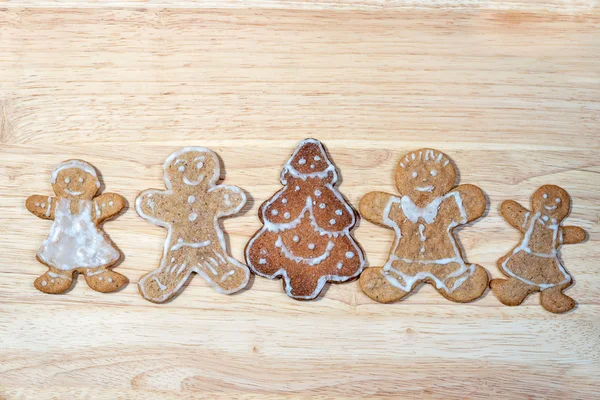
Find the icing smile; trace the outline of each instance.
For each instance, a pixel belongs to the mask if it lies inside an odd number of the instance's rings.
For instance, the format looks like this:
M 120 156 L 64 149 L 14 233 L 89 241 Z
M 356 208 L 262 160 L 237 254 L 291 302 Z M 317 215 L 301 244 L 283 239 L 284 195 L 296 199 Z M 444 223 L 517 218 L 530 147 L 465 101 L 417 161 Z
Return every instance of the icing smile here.
M 186 185 L 195 186 L 199 185 L 204 179 L 204 175 L 200 174 L 202 175 L 199 175 L 197 180 L 193 181 L 191 180 L 186 176 L 183 177 L 183 181 Z
M 415 189 L 420 192 L 432 192 L 434 188 L 434 186 L 430 185 L 429 186 L 417 187 Z
M 84 193 L 83 191 L 72 191 L 68 189 L 64 189 L 65 193 L 70 194 L 68 195 L 76 196 L 80 195 Z
M 552 211 L 553 210 L 557 209 L 557 206 L 544 206 L 546 210 Z
M 282 254 L 287 258 L 297 263 L 302 262 L 306 263 L 310 265 L 316 265 L 320 263 L 326 259 L 330 256 L 330 251 L 334 248 L 334 243 L 330 241 L 328 243 L 325 252 L 319 256 L 306 258 L 304 257 L 295 256 L 284 244 L 280 236 L 279 235 L 275 243 L 275 246 L 281 249 Z

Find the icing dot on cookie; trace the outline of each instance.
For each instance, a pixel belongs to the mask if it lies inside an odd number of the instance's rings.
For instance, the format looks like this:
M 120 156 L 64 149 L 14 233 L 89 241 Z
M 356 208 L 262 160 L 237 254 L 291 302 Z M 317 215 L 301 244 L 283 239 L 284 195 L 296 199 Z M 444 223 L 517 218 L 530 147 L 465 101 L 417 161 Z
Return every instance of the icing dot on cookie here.
M 43 203 L 42 202 L 41 207 L 46 207 L 46 205 L 47 204 Z
M 325 203 L 321 203 L 319 206 L 319 208 L 323 209 L 326 208 L 326 204 Z
M 315 156 L 314 159 L 316 161 L 320 161 L 321 159 L 321 157 L 319 156 Z
M 40 206 L 40 203 L 35 203 L 35 206 L 38 207 Z
M 266 264 L 266 259 L 262 258 L 259 260 L 259 264 Z
M 174 256 L 172 259 L 171 257 L 171 262 L 174 262 L 175 260 Z
M 555 199 L 556 203 L 560 203 L 561 201 L 561 199 L 559 198 L 557 198 Z
M 111 200 L 109 203 L 109 206 L 113 206 L 114 204 L 113 200 L 112 202 Z
M 549 217 L 545 215 L 541 218 L 545 221 L 548 221 L 549 219 Z
M 278 215 L 278 210 L 274 209 L 271 211 L 271 214 L 275 216 L 276 215 Z
M 416 178 L 418 174 L 417 173 L 416 171 L 413 171 L 411 175 L 412 175 L 413 178 Z
M 47 283 L 44 279 L 41 283 L 42 286 L 46 286 L 47 284 Z
M 285 218 L 288 219 L 290 218 L 290 214 L 289 212 L 285 212 L 284 215 Z
M 106 203 L 103 203 L 102 206 L 103 208 L 106 207 Z
M 288 202 L 287 198 L 283 198 L 282 201 L 283 204 L 286 204 Z
M 180 238 L 178 240 L 179 243 L 183 242 L 183 240 L 184 239 Z
M 98 280 L 102 281 L 104 279 L 102 278 L 104 277 L 100 276 L 99 275 Z
M 297 235 L 293 237 L 293 241 L 296 243 L 300 242 L 299 241 L 299 237 Z
M 55 283 L 55 280 L 53 279 L 52 278 L 50 282 L 52 283 Z
M 188 218 L 192 222 L 196 220 L 198 216 L 196 213 L 191 213 Z
M 336 214 L 340 216 L 344 213 L 343 212 L 341 209 L 339 209 L 335 211 Z
M 547 199 L 548 197 L 548 195 L 544 193 L 543 196 L 544 199 Z
M 312 163 L 310 166 L 311 169 L 314 169 L 315 167 L 314 163 L 313 165 Z
M 70 184 L 70 180 L 71 181 L 69 177 L 68 177 L 64 179 L 64 182 L 68 184 L 69 182 Z
M 336 222 L 336 220 L 334 219 L 330 219 L 329 223 L 332 225 L 334 225 Z
M 188 203 L 192 204 L 192 202 L 193 204 L 196 200 L 195 196 L 192 195 L 188 197 Z
M 342 269 L 343 265 L 343 264 L 342 262 L 338 262 L 336 266 L 337 266 L 337 269 Z
M 300 189 L 299 185 L 298 187 L 297 185 L 295 188 L 295 191 L 299 191 Z
M 312 250 L 315 248 L 315 244 L 313 243 L 309 243 L 308 246 L 309 249 Z
M 108 279 L 107 277 L 107 281 L 110 283 L 114 282 L 113 281 L 113 279 L 109 277 Z
M 186 169 L 185 168 L 182 164 L 180 167 L 179 165 L 178 171 L 182 172 Z
M 300 165 L 304 165 L 306 162 L 307 161 L 303 158 L 298 161 L 298 162 Z
M 345 254 L 346 258 L 353 258 L 355 254 L 352 252 L 346 252 Z
M 437 175 L 437 171 L 435 170 L 431 170 L 430 172 L 431 176 L 435 177 Z
M 317 190 L 314 191 L 314 193 L 317 197 L 321 195 L 322 193 L 321 191 L 317 189 Z
M 83 179 L 81 176 L 78 180 L 79 183 L 83 183 Z

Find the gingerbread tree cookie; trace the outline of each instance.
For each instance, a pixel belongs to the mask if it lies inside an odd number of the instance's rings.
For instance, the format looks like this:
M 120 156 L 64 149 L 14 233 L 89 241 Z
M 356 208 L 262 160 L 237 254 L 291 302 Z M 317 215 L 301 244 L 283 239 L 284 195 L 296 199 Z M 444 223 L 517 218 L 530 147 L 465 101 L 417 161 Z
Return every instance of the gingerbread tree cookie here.
M 554 313 L 564 313 L 576 307 L 575 301 L 561 292 L 572 285 L 572 279 L 562 264 L 558 249 L 563 244 L 574 244 L 583 242 L 587 236 L 584 230 L 574 226 L 562 226 L 562 222 L 569 214 L 571 201 L 570 197 L 564 189 L 554 185 L 543 185 L 532 196 L 532 212 L 513 201 L 505 201 L 501 207 L 501 212 L 507 222 L 524 234 L 519 244 L 510 252 L 498 261 L 498 268 L 510 279 L 493 279 L 490 284 L 492 291 L 503 304 L 513 306 L 520 305 L 529 294 L 540 291 L 541 305 L 547 310 Z
M 423 282 L 432 284 L 439 293 L 450 300 L 458 302 L 469 302 L 481 296 L 488 285 L 488 273 L 480 266 L 466 263 L 455 240 L 453 229 L 476 219 L 484 213 L 487 199 L 481 189 L 473 185 L 461 185 L 453 188 L 456 178 L 456 171 L 450 159 L 440 151 L 429 149 L 421 149 L 403 156 L 395 171 L 395 184 L 401 195 L 397 196 L 382 192 L 371 192 L 364 196 L 360 203 L 361 216 L 372 222 L 394 230 L 395 238 L 388 260 L 384 267 L 367 268 L 360 277 L 360 284 L 363 292 L 376 301 L 387 303 L 399 300 Z
M 246 195 L 239 187 L 216 184 L 220 177 L 219 161 L 216 154 L 210 150 L 200 147 L 186 147 L 170 155 L 164 164 L 164 180 L 167 190 L 147 190 L 139 194 L 136 200 L 136 210 L 141 217 L 168 230 L 162 258 L 158 268 L 139 279 L 139 290 L 143 297 L 152 302 L 161 303 L 170 299 L 178 292 L 194 271 L 201 276 L 220 293 L 230 294 L 245 288 L 249 278 L 249 271 L 247 267 L 236 260 L 228 254 L 223 233 L 219 226 L 218 219 L 238 213 L 246 202 Z
M 350 231 L 355 226 L 358 217 L 355 211 L 334 186 L 338 179 L 336 169 L 319 140 L 307 139 L 301 142 L 283 169 L 280 180 L 284 187 L 260 207 L 259 218 L 264 225 L 249 242 L 246 248 L 246 260 L 249 266 L 256 274 L 271 279 L 282 277 L 285 291 L 293 299 L 313 299 L 317 297 L 327 282 L 344 282 L 356 277 L 361 273 L 365 262 L 362 250 L 352 237 Z
M 43 243 L 37 254 L 38 261 L 48 267 L 48 271 L 34 281 L 34 286 L 40 291 L 52 294 L 63 293 L 71 287 L 75 273 L 83 274 L 88 285 L 93 289 L 100 292 L 112 292 L 122 287 L 127 281 L 126 277 L 108 269 L 120 259 L 120 253 L 99 226 L 104 221 L 117 215 L 125 207 L 125 199 L 118 194 L 106 193 L 96 197 L 100 184 L 96 171 L 92 165 L 80 160 L 68 160 L 58 165 L 52 172 L 51 182 L 55 197 L 36 195 L 30 196 L 25 203 L 29 211 L 40 218 L 54 220 L 48 237 Z

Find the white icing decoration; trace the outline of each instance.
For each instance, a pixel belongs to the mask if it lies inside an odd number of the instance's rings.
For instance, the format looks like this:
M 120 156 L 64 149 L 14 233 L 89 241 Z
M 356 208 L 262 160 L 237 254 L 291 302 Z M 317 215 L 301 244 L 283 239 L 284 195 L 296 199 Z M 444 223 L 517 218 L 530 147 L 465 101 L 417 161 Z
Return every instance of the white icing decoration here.
M 229 194 L 225 193 L 227 194 L 224 194 L 223 199 L 224 197 L 224 204 L 227 206 L 231 206 L 232 203 L 231 202 Z
M 101 211 L 96 200 L 93 200 L 94 207 L 95 209 L 96 219 L 100 218 L 101 214 Z
M 72 277 L 65 275 L 60 274 L 50 271 L 49 270 L 48 275 L 53 278 L 58 278 L 63 279 L 72 280 Z
M 67 176 L 64 180 L 64 182 L 68 184 L 69 182 L 70 184 L 70 178 L 68 177 Z
M 274 216 L 278 215 L 278 210 L 274 209 L 271 211 L 272 216 L 273 215 Z
M 413 178 L 416 178 L 418 175 L 419 174 L 415 171 L 413 171 L 411 175 Z
M 48 283 L 44 280 L 42 280 L 41 284 L 42 286 L 46 286 L 47 284 Z
M 235 271 L 231 270 L 224 274 L 220 279 L 221 282 L 225 282 L 229 277 L 235 274 Z
M 113 279 L 110 277 L 108 277 L 107 280 L 110 284 L 111 283 L 113 282 Z
M 320 161 L 321 159 L 321 157 L 317 155 L 316 157 L 315 155 L 313 159 L 316 161 Z
M 334 219 L 330 219 L 329 221 L 330 225 L 334 225 L 336 224 L 336 220 Z
M 304 165 L 306 162 L 307 161 L 303 158 L 302 158 L 297 162 L 301 165 Z
M 38 253 L 38 257 L 46 264 L 61 270 L 72 270 L 78 268 L 93 268 L 112 264 L 120 258 L 119 253 L 92 221 L 92 200 L 79 200 L 79 213 L 75 215 L 71 213 L 70 207 L 71 201 L 61 197 L 57 201 L 54 221 L 47 239 L 43 243 Z
M 300 239 L 299 240 L 299 236 L 295 235 L 293 238 L 293 241 L 296 243 L 298 243 Z
M 290 214 L 289 212 L 285 212 L 284 214 L 284 218 L 288 219 L 290 218 Z
M 39 207 L 40 205 L 39 201 L 38 203 L 37 201 L 35 204 L 36 207 Z
M 182 165 L 178 167 L 178 171 L 180 172 L 184 172 L 185 170 L 185 166 Z
M 349 259 L 354 257 L 355 255 L 354 253 L 349 251 L 350 252 L 346 252 L 345 254 L 346 258 L 350 258 Z
M 416 190 L 420 192 L 432 192 L 434 190 L 434 186 L 430 185 L 422 187 L 415 187 Z
M 240 199 L 238 206 L 231 210 L 217 212 L 214 217 L 213 223 L 224 257 L 217 254 L 224 264 L 231 268 L 231 265 L 243 270 L 245 275 L 239 286 L 225 290 L 218 285 L 213 279 L 204 272 L 202 265 L 197 265 L 187 269 L 186 274 L 177 285 L 164 293 L 158 298 L 154 298 L 155 301 L 163 301 L 178 291 L 186 281 L 190 273 L 195 272 L 208 282 L 214 289 L 223 294 L 233 293 L 246 286 L 249 278 L 249 270 L 242 264 L 232 257 L 226 255 L 226 240 L 217 220 L 223 216 L 238 213 L 245 204 L 247 199 L 245 193 L 237 187 L 228 185 L 215 185 L 220 176 L 219 162 L 215 162 L 214 173 L 210 178 L 208 192 L 218 189 L 225 189 L 237 194 Z M 144 282 L 167 268 L 168 257 L 171 252 L 179 250 L 183 246 L 198 248 L 207 241 L 196 243 L 179 242 L 171 247 L 172 242 L 173 228 L 170 223 L 144 213 L 142 209 L 142 200 L 156 192 L 165 195 L 173 195 L 173 189 L 168 170 L 169 165 L 179 156 L 188 152 L 200 152 L 209 154 L 216 160 L 216 156 L 212 151 L 202 147 L 185 147 L 171 154 L 164 163 L 164 180 L 167 191 L 148 190 L 138 195 L 135 204 L 136 211 L 142 217 L 156 225 L 164 227 L 168 230 L 163 249 L 163 256 L 158 269 L 142 277 L 138 284 L 143 295 L 148 297 L 144 287 Z M 171 257 L 172 263 L 176 257 Z
M 310 166 L 311 169 L 314 169 L 315 167 L 314 163 L 313 165 L 312 163 Z
M 180 238 L 177 243 L 173 246 L 171 247 L 171 251 L 175 251 L 183 247 L 200 248 L 212 245 L 210 240 L 194 243 L 185 242 Z
M 155 275 L 153 278 L 157 283 L 158 284 L 160 289 L 163 290 L 164 290 L 168 287 L 166 286 L 160 282 L 158 278 Z
M 507 275 L 515 278 L 529 285 L 538 287 L 543 290 L 556 286 L 562 285 L 571 281 L 572 279 L 563 266 L 558 255 L 557 247 L 562 243 L 562 235 L 559 239 L 559 229 L 561 236 L 562 234 L 561 226 L 555 223 L 548 226 L 542 224 L 544 227 L 553 231 L 552 249 L 550 253 L 540 253 L 534 252 L 529 248 L 529 244 L 533 232 L 536 226 L 536 221 L 540 219 L 541 213 L 537 211 L 532 217 L 528 227 L 525 232 L 521 243 L 514 249 L 512 253 L 502 264 L 502 268 L 506 273 Z M 548 258 L 553 259 L 560 271 L 564 276 L 564 280 L 556 284 L 552 284 L 536 283 L 531 281 L 516 274 L 508 268 L 507 264 L 512 257 L 522 251 L 537 257 Z
M 437 177 L 437 171 L 435 170 L 431 170 L 430 172 L 431 176 L 435 177 L 436 175 Z
M 319 197 L 320 195 L 321 197 L 322 192 L 318 189 L 317 188 L 314 192 L 315 196 Z
M 197 198 L 193 195 L 190 195 L 188 198 L 188 203 L 191 204 L 195 203 L 196 199 Z
M 184 178 L 182 179 L 185 184 L 191 186 L 196 186 L 200 184 L 204 179 L 204 175 L 202 174 L 198 175 L 198 176 L 197 180 L 191 180 L 186 176 L 182 177 Z
M 263 265 L 267 263 L 265 262 L 267 262 L 265 258 L 261 258 L 260 260 L 259 258 L 259 264 L 263 264 Z
M 475 272 L 475 266 L 465 264 L 455 240 L 451 232 L 454 227 L 467 222 L 467 215 L 459 192 L 455 191 L 435 199 L 423 208 L 418 208 L 408 196 L 404 196 L 400 199 L 392 196 L 384 209 L 383 223 L 395 231 L 395 240 L 391 254 L 383 269 L 382 273 L 390 284 L 406 292 L 410 292 L 416 282 L 429 278 L 434 284 L 437 289 L 444 289 L 447 293 L 451 293 L 459 287 Z M 399 225 L 389 217 L 393 204 L 399 204 L 405 217 L 415 224 L 420 218 L 424 223 L 419 224 L 425 227 L 419 229 L 423 243 L 426 239 L 423 232 L 426 225 L 433 223 L 437 216 L 441 203 L 448 198 L 453 198 L 460 212 L 460 221 L 451 221 L 446 230 L 450 243 L 452 244 L 455 256 L 450 258 L 427 260 L 414 260 L 402 258 L 395 255 L 402 235 Z M 413 275 L 408 275 L 392 267 L 393 261 L 401 261 L 406 263 L 433 264 L 445 265 L 451 263 L 457 263 L 460 267 L 442 280 L 427 270 Z M 451 288 L 446 285 L 447 280 L 457 278 Z
M 308 246 L 309 249 L 312 250 L 315 248 L 315 244 L 313 243 L 309 243 Z
M 51 213 L 51 209 L 52 201 L 51 197 L 48 197 L 47 200 L 47 207 L 45 215 L 48 217 Z
M 339 209 L 335 211 L 336 215 L 341 216 L 343 213 L 344 212 L 340 209 Z
M 283 198 L 282 201 L 283 204 L 286 204 L 288 202 L 287 198 Z
M 343 268 L 343 264 L 342 262 L 338 262 L 336 266 L 338 268 L 336 269 L 341 269 Z
M 114 204 L 114 202 L 113 201 L 109 201 L 108 205 L 109 203 L 109 206 L 113 206 Z
M 329 241 L 324 252 L 320 256 L 307 258 L 294 255 L 284 244 L 280 236 L 279 235 L 275 243 L 276 247 L 280 248 L 285 257 L 297 263 L 303 262 L 311 266 L 319 264 L 323 261 L 329 257 L 330 253 L 334 246 L 333 242 Z
M 188 218 L 190 222 L 191 221 L 192 222 L 196 220 L 198 216 L 197 213 L 191 213 Z
M 319 206 L 319 208 L 324 209 L 326 208 L 326 204 L 324 203 L 320 203 Z
M 101 186 L 97 176 L 96 170 L 88 163 L 84 161 L 78 160 L 68 160 L 57 165 L 53 170 L 51 177 L 51 183 L 55 184 L 59 172 L 65 169 L 75 168 L 79 169 L 95 178 L 95 182 L 97 189 Z
M 79 183 L 83 183 L 83 181 L 84 181 L 82 177 L 79 177 L 78 180 Z
M 560 203 L 561 201 L 561 199 L 560 198 L 556 198 L 555 201 L 556 203 Z
M 295 191 L 299 191 L 300 189 L 299 185 L 298 187 L 297 185 L 295 188 Z

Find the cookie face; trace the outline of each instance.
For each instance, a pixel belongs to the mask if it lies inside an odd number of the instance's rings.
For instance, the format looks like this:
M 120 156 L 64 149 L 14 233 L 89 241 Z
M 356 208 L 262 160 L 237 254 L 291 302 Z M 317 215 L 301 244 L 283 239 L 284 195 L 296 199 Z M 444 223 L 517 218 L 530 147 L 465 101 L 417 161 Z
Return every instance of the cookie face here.
M 38 217 L 54 221 L 47 239 L 43 243 L 37 254 L 37 259 L 48 267 L 48 272 L 41 276 L 34 282 L 34 286 L 42 292 L 54 294 L 62 293 L 70 288 L 75 273 L 83 274 L 87 283 L 92 289 L 102 292 L 111 292 L 120 288 L 128 281 L 124 276 L 108 269 L 120 259 L 120 253 L 99 226 L 101 222 L 117 215 L 125 206 L 125 199 L 115 193 L 107 193 L 95 197 L 100 185 L 95 169 L 83 160 L 68 160 L 58 165 L 52 173 L 51 182 L 56 197 L 34 195 L 28 198 L 26 205 L 29 211 Z
M 488 274 L 482 267 L 465 262 L 453 233 L 454 228 L 478 218 L 485 212 L 486 199 L 481 189 L 473 185 L 462 185 L 455 188 L 456 171 L 450 159 L 443 153 L 433 149 L 420 149 L 402 156 L 394 174 L 400 197 L 381 192 L 372 192 L 364 196 L 360 204 L 360 212 L 365 219 L 393 230 L 396 238 L 385 266 L 368 268 L 361 276 L 360 283 L 363 292 L 376 301 L 387 303 L 401 299 L 422 283 L 432 284 L 444 297 L 457 302 L 469 302 L 481 296 L 488 284 Z
M 350 234 L 357 221 L 357 213 L 334 186 L 337 180 L 337 172 L 321 143 L 314 139 L 305 139 L 297 148 L 282 170 L 281 181 L 284 187 L 260 207 L 259 217 L 264 226 L 255 234 L 246 247 L 246 261 L 255 274 L 271 279 L 283 278 L 284 291 L 291 297 L 300 300 L 313 299 L 317 297 L 327 282 L 345 282 L 359 275 L 365 263 L 362 250 Z
M 506 201 L 502 204 L 501 213 L 507 222 L 523 234 L 519 244 L 497 262 L 498 268 L 509 279 L 494 279 L 490 284 L 492 291 L 503 304 L 513 306 L 521 304 L 529 294 L 539 291 L 542 306 L 550 312 L 561 313 L 571 310 L 576 306 L 575 301 L 561 292 L 572 284 L 572 278 L 563 265 L 559 252 L 560 245 L 578 243 L 585 241 L 586 233 L 581 228 L 570 226 L 562 226 L 562 222 L 569 214 L 571 201 L 570 197 L 564 189 L 554 185 L 543 185 L 532 195 L 532 211 L 513 201 Z
M 177 294 L 193 272 L 201 276 L 220 293 L 227 294 L 237 292 L 246 286 L 249 276 L 249 269 L 227 253 L 224 236 L 217 219 L 238 213 L 246 202 L 246 195 L 239 187 L 216 184 L 220 176 L 219 160 L 216 154 L 208 149 L 200 147 L 186 147 L 170 155 L 164 163 L 164 183 L 167 190 L 147 190 L 139 194 L 136 200 L 136 210 L 141 217 L 168 230 L 164 246 L 162 259 L 158 268 L 140 278 L 138 287 L 143 297 L 150 301 L 158 303 L 166 302 Z

